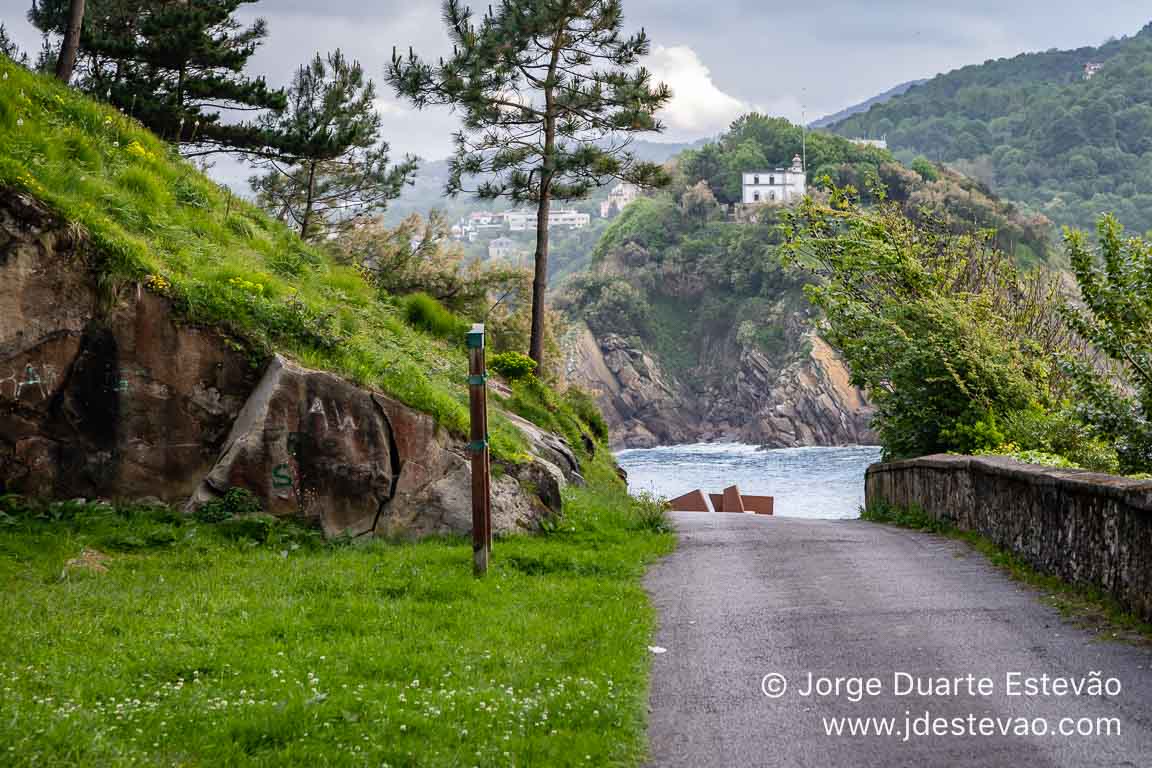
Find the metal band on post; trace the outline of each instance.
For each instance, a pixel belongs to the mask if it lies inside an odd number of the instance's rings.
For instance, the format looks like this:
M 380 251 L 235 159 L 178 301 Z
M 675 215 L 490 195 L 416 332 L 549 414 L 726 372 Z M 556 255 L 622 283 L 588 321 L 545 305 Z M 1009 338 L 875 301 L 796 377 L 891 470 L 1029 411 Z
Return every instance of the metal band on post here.
M 482 576 L 487 573 L 492 545 L 490 494 L 490 466 L 486 398 L 486 388 L 485 333 L 483 324 L 475 324 L 467 334 L 467 347 L 469 355 L 470 443 L 472 477 L 472 524 L 475 576 Z

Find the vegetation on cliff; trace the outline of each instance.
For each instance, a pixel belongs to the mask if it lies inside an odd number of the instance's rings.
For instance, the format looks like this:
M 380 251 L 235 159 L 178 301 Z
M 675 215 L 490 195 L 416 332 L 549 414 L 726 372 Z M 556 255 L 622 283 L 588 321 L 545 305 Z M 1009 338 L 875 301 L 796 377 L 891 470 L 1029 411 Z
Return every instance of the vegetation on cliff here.
M 823 332 L 849 362 L 856 385 L 864 387 L 877 407 L 875 425 L 888 458 L 905 458 L 940 452 L 1015 454 L 1028 461 L 1130 473 L 1149 472 L 1148 402 L 1149 316 L 1146 280 L 1150 246 L 1138 238 L 1125 239 L 1113 218 L 1101 223 L 1101 252 L 1096 255 L 1077 234 L 1069 234 L 1066 244 L 1085 306 L 1070 300 L 1057 273 L 1022 269 L 992 244 L 989 233 L 954 235 L 938 222 L 910 220 L 895 204 L 866 209 L 841 189 L 834 192 L 830 206 L 807 201 L 790 218 L 790 261 L 816 278 L 804 291 L 823 312 Z
M 807 304 L 799 291 L 806 278 L 785 266 L 781 257 L 784 207 L 772 206 L 739 207 L 731 214 L 725 206 L 740 200 L 741 172 L 783 164 L 802 150 L 802 128 L 785 121 L 753 114 L 740 118 L 720 140 L 682 153 L 675 163 L 671 190 L 631 203 L 610 226 L 596 247 L 590 271 L 570 279 L 564 305 L 572 316 L 586 320 L 593 332 L 635 336 L 653 349 L 675 374 L 700 366 L 717 337 L 731 336 L 738 348 L 758 351 L 781 365 L 804 354 L 802 338 L 808 331 Z M 928 163 L 913 171 L 897 163 L 889 153 L 828 134 L 811 134 L 806 147 L 814 187 L 816 180 L 851 186 L 862 203 L 890 202 L 918 221 L 929 219 L 949 233 L 994 230 L 993 242 L 1023 263 L 1036 264 L 1050 260 L 1047 221 L 1023 216 L 971 180 Z
M 1112 211 L 1127 227 L 1142 232 L 1152 229 L 1152 105 L 1152 29 L 1150 25 L 1132 37 L 1111 41 L 1099 47 L 1021 55 L 970 66 L 937 77 L 832 127 L 840 135 L 859 137 L 887 137 L 889 145 L 906 161 L 919 154 L 954 165 L 992 186 L 1001 195 L 1021 203 L 1061 224 L 1091 229 L 1101 211 Z M 1090 77 L 1085 66 L 1103 65 Z
M 379 388 L 416 409 L 432 414 L 450 430 L 467 434 L 467 361 L 459 339 L 441 339 L 412 327 L 404 318 L 404 301 L 389 290 L 394 286 L 357 267 L 348 249 L 336 253 L 302 242 L 290 229 L 213 183 L 157 137 L 126 116 L 0 57 L 0 187 L 36 196 L 84 234 L 98 258 L 104 281 L 140 281 L 147 289 L 167 297 L 187 322 L 220 327 L 251 353 L 255 365 L 277 349 L 312 367 L 337 372 L 360 384 Z M 496 413 L 492 425 L 493 450 L 505 459 L 522 455 L 524 448 L 518 433 Z M 565 401 L 560 404 L 573 425 L 581 422 Z M 514 333 L 499 340 L 520 344 Z M 457 308 L 490 304 L 483 299 Z
M 1078 395 L 1077 414 L 1115 445 L 1123 467 L 1129 472 L 1152 472 L 1152 284 L 1152 242 L 1136 237 L 1126 237 L 1120 224 L 1109 215 L 1098 224 L 1099 246 L 1095 250 L 1079 232 L 1068 232 L 1064 238 L 1083 304 L 1068 304 L 1063 313 L 1070 327 L 1106 357 L 1106 361 L 1068 361 Z

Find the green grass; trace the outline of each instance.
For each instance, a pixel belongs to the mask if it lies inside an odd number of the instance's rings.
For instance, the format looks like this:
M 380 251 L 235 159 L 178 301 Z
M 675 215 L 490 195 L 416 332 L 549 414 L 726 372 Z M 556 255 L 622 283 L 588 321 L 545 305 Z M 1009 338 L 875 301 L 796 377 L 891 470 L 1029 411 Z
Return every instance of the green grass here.
M 411 325 L 437 337 L 453 341 L 461 342 L 470 327 L 445 307 L 435 298 L 425 293 L 416 293 L 403 297 L 402 302 L 405 319 Z
M 566 519 L 546 536 L 500 539 L 488 578 L 472 578 L 470 545 L 454 539 L 405 544 L 381 541 L 326 543 L 313 532 L 277 522 L 254 526 L 200 522 L 166 510 L 69 504 L 32 508 L 13 496 L 0 502 L 0 573 L 5 596 L 0 608 L 0 765 L 311 766 L 631 766 L 643 759 L 649 641 L 654 615 L 638 582 L 646 564 L 674 546 L 658 505 L 628 500 L 605 464 L 597 463 L 590 488 L 569 490 Z M 103 553 L 106 572 L 64 566 L 86 550 Z
M 876 504 L 861 510 L 861 519 L 939 534 L 965 542 L 1012 578 L 1037 590 L 1044 601 L 1054 606 L 1069 620 L 1100 635 L 1142 643 L 1152 643 L 1152 624 L 1142 620 L 1105 592 L 1090 585 L 1070 583 L 1062 579 L 1040 572 L 1012 551 L 999 546 L 978 532 L 961 530 L 947 522 L 935 518 L 919 507 L 901 508 L 885 504 Z
M 0 194 L 15 188 L 31 194 L 87 233 L 95 248 L 98 265 L 112 283 L 141 280 L 150 290 L 169 297 L 187 321 L 221 327 L 251 352 L 255 366 L 277 349 L 308 365 L 339 373 L 361 384 L 377 387 L 417 409 L 434 415 L 449 431 L 467 434 L 467 361 L 459 339 L 440 339 L 409 326 L 398 300 L 380 296 L 354 269 L 333 263 L 324 252 L 302 243 L 291 230 L 212 182 L 139 123 L 48 78 L 28 72 L 0 54 Z M 492 431 L 492 449 L 499 458 L 515 459 L 525 451 L 518 434 L 496 414 Z

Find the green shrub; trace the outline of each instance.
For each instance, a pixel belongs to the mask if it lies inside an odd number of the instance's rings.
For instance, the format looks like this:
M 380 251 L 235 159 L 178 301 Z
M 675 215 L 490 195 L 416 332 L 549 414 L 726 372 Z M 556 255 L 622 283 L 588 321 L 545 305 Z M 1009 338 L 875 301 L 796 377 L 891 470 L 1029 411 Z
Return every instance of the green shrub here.
M 570 387 L 565 396 L 568 403 L 577 416 L 586 424 L 596 438 L 602 441 L 608 441 L 609 431 L 607 423 L 595 400 L 592 395 L 576 387 Z
M 259 514 L 263 512 L 263 508 L 255 495 L 250 491 L 244 488 L 232 487 L 222 497 L 209 501 L 196 510 L 194 517 L 201 522 L 210 523 L 219 523 L 232 518 Z
M 798 207 L 788 254 L 794 265 L 821 277 L 805 287 L 805 294 L 826 316 L 825 339 L 839 349 L 853 374 L 853 384 L 866 388 L 877 410 L 873 423 L 887 459 L 953 451 L 965 453 L 994 449 L 1006 441 L 1002 418 L 1035 402 L 1049 408 L 1065 387 L 1056 361 L 1071 349 L 1055 308 L 1061 286 L 1047 273 L 1023 273 L 984 236 L 956 235 L 939 220 L 913 221 L 895 204 L 863 209 L 843 198 L 841 209 L 810 203 Z
M 0 129 L 8 130 L 16 126 L 18 115 L 16 106 L 9 101 L 5 100 L 0 100 Z
M 884 502 L 877 502 L 861 510 L 860 518 L 867 521 L 892 524 L 902 527 L 939 533 L 947 531 L 949 527 L 948 523 L 940 520 L 930 515 L 921 507 L 915 504 L 905 507 L 897 507 Z
M 1037 463 L 1053 465 L 1055 459 L 1062 459 L 1068 465 L 1100 472 L 1115 473 L 1120 472 L 1120 461 L 1115 447 L 1097 435 L 1092 428 L 1084 424 L 1068 406 L 1052 413 L 1037 406 L 1007 415 L 1003 423 L 1007 445 L 996 452 Z
M 257 228 L 247 217 L 233 215 L 228 218 L 227 223 L 228 227 L 236 234 L 246 239 L 254 239 L 257 235 Z
M 278 526 L 278 521 L 275 517 L 264 514 L 256 514 L 243 517 L 237 517 L 225 520 L 219 523 L 218 528 L 219 533 L 226 538 L 239 541 L 248 540 L 260 543 L 266 543 L 272 536 Z
M 919 156 L 914 159 L 911 164 L 911 168 L 922 177 L 924 181 L 931 182 L 936 181 L 939 177 L 939 172 L 937 166 L 930 161 L 927 157 Z
M 405 297 L 401 302 L 405 319 L 413 327 L 427 332 L 438 337 L 456 341 L 462 341 L 467 331 L 467 325 L 430 295 L 423 293 L 416 293 Z
M 522 353 L 513 351 L 507 351 L 493 356 L 489 361 L 489 367 L 498 374 L 510 382 L 517 381 L 535 373 L 538 364 L 528 356 Z
M 956 420 L 950 427 L 940 428 L 940 437 L 953 451 L 968 454 L 989 451 L 1005 443 L 1005 436 L 994 413 L 989 412 L 976 416 L 968 415 Z

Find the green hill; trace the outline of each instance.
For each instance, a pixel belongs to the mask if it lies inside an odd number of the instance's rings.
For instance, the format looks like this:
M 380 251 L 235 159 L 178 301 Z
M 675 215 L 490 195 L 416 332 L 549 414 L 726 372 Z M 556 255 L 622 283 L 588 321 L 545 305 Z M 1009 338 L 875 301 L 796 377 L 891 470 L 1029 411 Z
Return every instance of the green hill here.
M 911 88 L 926 82 L 923 78 L 899 84 L 878 95 L 834 113 L 810 122 L 808 127 L 814 129 L 825 128 L 845 120 L 854 115 L 865 112 L 873 106 L 890 100 L 905 93 Z
M 1021 202 L 1061 224 L 1091 229 L 1100 213 L 1113 211 L 1126 226 L 1143 232 L 1152 228 L 1152 28 L 1151 24 L 1133 36 L 1094 47 L 1022 55 L 967 67 L 935 78 L 899 96 L 834 125 L 831 129 L 844 136 L 885 136 L 897 156 L 907 160 L 920 154 L 958 167 L 991 186 L 1000 195 Z M 1089 78 L 1085 66 L 1101 65 Z
M 868 416 L 858 395 L 841 382 L 839 365 L 827 347 L 811 338 L 818 317 L 803 295 L 805 276 L 785 267 L 781 255 L 789 224 L 787 207 L 734 205 L 741 197 L 741 171 L 783 166 L 803 150 L 802 128 L 786 121 L 753 114 L 741 118 L 717 141 L 679 155 L 670 188 L 632 203 L 610 223 L 595 250 L 589 271 L 571 277 L 559 299 L 573 321 L 586 323 L 590 335 L 574 346 L 588 387 L 599 392 L 616 441 L 632 446 L 703 439 L 734 439 L 777 446 L 866 442 Z M 1025 266 L 1050 262 L 1051 228 L 1043 218 L 1023 216 L 977 182 L 925 161 L 907 169 L 885 150 L 858 145 L 826 132 L 807 135 L 810 193 L 823 198 L 822 180 L 853 187 L 867 205 L 883 195 L 916 219 L 930 217 L 952 231 L 995 230 L 995 243 Z

